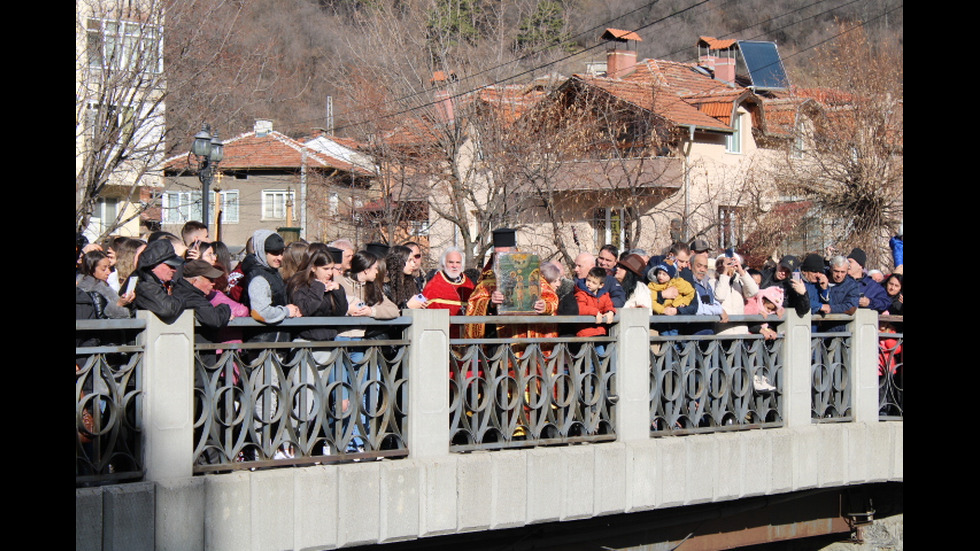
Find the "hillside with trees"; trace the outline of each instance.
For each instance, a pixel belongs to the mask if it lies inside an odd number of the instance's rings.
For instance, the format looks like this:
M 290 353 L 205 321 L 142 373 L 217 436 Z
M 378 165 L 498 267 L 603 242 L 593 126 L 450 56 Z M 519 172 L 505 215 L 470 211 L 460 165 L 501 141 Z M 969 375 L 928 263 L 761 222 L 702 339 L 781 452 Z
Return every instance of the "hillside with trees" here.
M 583 72 L 589 62 L 604 61 L 605 46 L 598 36 L 608 27 L 637 31 L 644 41 L 637 43 L 638 56 L 693 62 L 698 36 L 776 41 L 794 85 L 821 85 L 816 62 L 849 28 L 861 28 L 874 46 L 902 62 L 903 16 L 901 0 L 659 0 L 325 0 L 201 0 L 197 9 L 209 4 L 208 17 L 221 25 L 221 33 L 208 33 L 200 22 L 188 17 L 169 21 L 166 56 L 170 82 L 195 83 L 177 88 L 168 100 L 168 151 L 172 154 L 184 152 L 203 122 L 209 122 L 226 137 L 249 130 L 256 118 L 273 119 L 276 129 L 292 136 L 308 135 L 314 128 L 326 128 L 341 136 L 361 138 L 377 124 L 378 111 L 363 109 L 363 93 L 373 93 L 392 114 L 424 105 L 432 72 L 442 70 L 456 74 L 460 91 L 495 83 L 522 83 L 541 77 Z M 859 68 L 863 60 L 850 60 Z

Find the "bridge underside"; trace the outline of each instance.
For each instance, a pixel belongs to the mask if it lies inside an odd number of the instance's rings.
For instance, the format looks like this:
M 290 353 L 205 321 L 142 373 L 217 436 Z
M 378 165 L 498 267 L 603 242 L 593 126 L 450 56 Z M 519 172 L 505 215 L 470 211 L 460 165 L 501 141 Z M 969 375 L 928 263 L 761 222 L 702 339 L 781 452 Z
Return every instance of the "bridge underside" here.
M 598 517 L 586 520 L 539 524 L 527 527 L 430 538 L 382 545 L 388 551 L 439 550 L 495 551 L 549 550 L 574 551 L 597 550 L 665 551 L 676 549 L 684 551 L 709 551 L 836 535 L 836 540 L 844 540 L 872 519 L 903 513 L 903 483 L 883 483 L 849 487 L 822 489 L 781 495 L 746 498 L 726 503 L 714 503 Z

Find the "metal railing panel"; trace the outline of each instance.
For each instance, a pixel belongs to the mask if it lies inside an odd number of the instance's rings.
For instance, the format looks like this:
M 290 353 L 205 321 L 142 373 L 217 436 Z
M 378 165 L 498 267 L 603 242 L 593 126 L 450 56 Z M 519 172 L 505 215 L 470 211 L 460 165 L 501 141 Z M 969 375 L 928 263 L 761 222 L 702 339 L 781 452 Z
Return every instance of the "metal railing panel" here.
M 144 475 L 140 419 L 141 395 L 142 389 L 141 378 L 144 354 L 144 347 L 139 342 L 139 337 L 146 324 L 138 320 L 78 320 L 76 324 L 76 409 L 76 486 L 83 486 L 141 480 Z
M 195 473 L 334 462 L 408 455 L 408 444 L 404 436 L 406 413 L 403 406 L 408 385 L 406 351 L 409 342 L 399 339 L 369 339 L 350 341 L 318 341 L 292 340 L 270 343 L 200 344 L 195 347 Z M 279 328 L 298 332 L 303 326 L 347 325 L 358 324 L 350 319 L 303 318 Z M 399 333 L 406 320 L 383 322 L 372 320 L 364 326 L 387 326 Z M 257 327 L 245 320 L 244 327 Z
M 904 347 L 903 316 L 884 316 L 880 319 L 881 325 L 879 336 L 878 369 L 879 381 L 879 418 L 883 420 L 901 420 L 904 416 Z
M 851 343 L 852 335 L 849 331 L 841 329 L 829 332 L 813 332 L 811 336 L 812 418 L 814 422 L 829 422 L 850 421 L 852 417 L 852 389 L 850 368 L 851 362 Z
M 651 335 L 650 340 L 650 396 L 651 436 L 663 436 L 782 426 L 782 371 L 783 367 L 782 338 L 768 342 L 759 335 Z M 659 316 L 653 316 L 653 326 L 664 320 Z M 684 327 L 685 320 L 672 320 L 678 327 Z
M 609 337 L 582 337 L 566 336 L 549 338 L 509 338 L 451 339 L 449 375 L 451 452 L 461 452 L 614 440 L 615 368 L 615 340 Z M 548 317 L 546 321 L 534 316 L 459 317 L 453 316 L 450 323 L 491 323 L 501 325 L 547 324 L 550 328 L 578 326 L 595 320 L 587 316 Z

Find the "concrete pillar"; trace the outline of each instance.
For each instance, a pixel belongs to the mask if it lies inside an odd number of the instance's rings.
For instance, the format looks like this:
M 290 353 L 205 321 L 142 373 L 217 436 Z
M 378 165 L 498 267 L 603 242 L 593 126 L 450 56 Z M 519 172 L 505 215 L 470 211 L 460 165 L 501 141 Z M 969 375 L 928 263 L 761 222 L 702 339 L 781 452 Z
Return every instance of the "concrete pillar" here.
M 194 319 L 192 310 L 185 312 L 172 325 L 165 324 L 151 312 L 140 310 L 137 315 L 146 321 L 146 329 L 143 336 L 145 351 L 143 360 L 142 403 L 143 451 L 146 481 L 159 481 L 193 476 L 193 407 L 194 385 L 193 344 Z
M 450 440 L 449 417 L 449 311 L 444 309 L 409 309 L 402 312 L 412 320 L 412 325 L 405 330 L 405 338 L 409 341 L 408 366 L 408 425 L 406 429 L 410 456 L 419 459 L 428 459 L 448 456 Z
M 811 423 L 812 391 L 811 313 L 802 317 L 798 316 L 794 309 L 786 308 L 786 318 L 782 325 L 784 332 L 783 384 L 782 393 L 784 422 L 786 427 L 807 426 Z
M 849 370 L 850 378 L 853 421 L 858 422 L 877 423 L 879 415 L 878 378 L 878 361 L 879 339 L 878 313 L 874 310 L 859 307 L 849 328 L 852 341 Z
M 616 338 L 616 391 L 618 395 L 615 417 L 617 440 L 621 442 L 640 441 L 648 441 L 650 437 L 650 367 L 649 310 L 640 308 L 623 308 L 618 311 L 619 322 L 612 329 L 612 336 Z

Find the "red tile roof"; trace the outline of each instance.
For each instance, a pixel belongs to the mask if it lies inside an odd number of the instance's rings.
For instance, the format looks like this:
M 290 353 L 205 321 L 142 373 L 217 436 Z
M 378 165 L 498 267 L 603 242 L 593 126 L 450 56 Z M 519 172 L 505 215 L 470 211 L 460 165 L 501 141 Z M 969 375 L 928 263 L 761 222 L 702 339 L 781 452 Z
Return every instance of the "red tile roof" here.
M 639 35 L 632 31 L 621 30 L 619 29 L 607 28 L 601 37 L 607 40 L 612 39 L 626 41 L 624 40 L 642 41 L 642 39 Z
M 224 142 L 224 156 L 220 164 L 221 170 L 274 169 L 299 169 L 304 166 L 311 168 L 337 169 L 366 176 L 372 173 L 361 167 L 312 149 L 300 142 L 273 130 L 260 136 L 253 131 L 238 135 Z M 195 170 L 193 159 L 188 163 L 188 155 L 184 154 L 166 160 L 163 165 L 166 171 Z
M 699 39 L 699 45 L 704 45 L 711 49 L 719 50 L 731 48 L 738 41 L 734 39 L 718 39 L 713 37 L 701 36 Z

